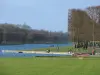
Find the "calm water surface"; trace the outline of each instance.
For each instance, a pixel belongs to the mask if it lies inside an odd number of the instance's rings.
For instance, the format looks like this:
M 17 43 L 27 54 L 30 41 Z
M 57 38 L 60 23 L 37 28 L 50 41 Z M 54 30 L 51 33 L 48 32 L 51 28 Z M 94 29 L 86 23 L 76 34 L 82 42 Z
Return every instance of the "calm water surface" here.
M 57 45 L 60 47 L 63 46 L 71 46 L 73 44 L 71 43 L 67 43 L 69 44 L 29 44 L 17 45 L 10 45 L 0 46 L 0 50 L 28 50 L 40 48 L 47 48 L 53 45 L 55 47 L 57 47 Z

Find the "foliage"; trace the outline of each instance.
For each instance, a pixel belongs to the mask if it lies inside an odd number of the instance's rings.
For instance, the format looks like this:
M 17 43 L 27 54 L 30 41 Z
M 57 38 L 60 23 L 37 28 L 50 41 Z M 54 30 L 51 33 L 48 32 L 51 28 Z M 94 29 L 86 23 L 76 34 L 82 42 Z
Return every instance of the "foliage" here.
M 31 58 L 0 58 L 0 75 L 99 75 L 100 73 L 99 68 L 100 70 L 100 65 L 99 67 L 100 62 L 100 58 L 84 58 L 83 60 L 77 59 L 79 58 L 63 57 L 42 57 L 44 58 L 40 57 L 33 57 Z
M 67 33 L 59 32 L 51 32 L 44 30 L 39 30 L 33 29 L 29 26 L 26 24 L 21 25 L 17 24 L 19 25 L 11 24 L 3 23 L 5 24 L 0 24 L 0 43 L 1 45 L 3 41 L 6 41 L 6 44 L 8 44 L 12 42 L 14 43 L 12 44 L 18 43 L 18 42 L 23 44 L 28 43 L 53 43 L 57 41 L 57 42 L 61 42 L 66 41 L 67 43 Z M 55 39 L 56 36 L 57 39 Z
M 69 12 L 70 17 L 69 15 L 70 20 L 69 18 L 70 22 L 69 20 L 69 28 L 70 36 L 72 39 L 71 40 L 75 42 L 78 41 L 85 41 L 85 40 L 89 41 L 93 41 L 93 37 L 94 35 L 94 40 L 97 41 L 99 41 L 100 39 L 100 33 L 99 35 L 100 31 L 100 25 L 99 21 L 100 17 L 100 7 L 89 7 L 85 10 L 77 9 L 72 9 L 70 13 Z

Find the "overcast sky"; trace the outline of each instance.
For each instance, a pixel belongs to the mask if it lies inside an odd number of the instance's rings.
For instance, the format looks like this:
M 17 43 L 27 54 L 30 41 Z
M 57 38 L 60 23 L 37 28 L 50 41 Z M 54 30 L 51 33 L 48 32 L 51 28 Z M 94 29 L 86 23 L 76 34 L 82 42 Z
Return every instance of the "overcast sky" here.
M 0 0 L 1 1 L 0 4 L 0 23 L 6 23 L 4 22 L 18 24 L 23 24 L 25 22 L 29 25 L 34 29 L 43 29 L 51 31 L 61 31 L 66 32 L 68 27 L 67 24 L 68 26 L 68 9 L 75 8 L 81 8 L 83 9 L 89 6 L 100 5 L 100 0 Z

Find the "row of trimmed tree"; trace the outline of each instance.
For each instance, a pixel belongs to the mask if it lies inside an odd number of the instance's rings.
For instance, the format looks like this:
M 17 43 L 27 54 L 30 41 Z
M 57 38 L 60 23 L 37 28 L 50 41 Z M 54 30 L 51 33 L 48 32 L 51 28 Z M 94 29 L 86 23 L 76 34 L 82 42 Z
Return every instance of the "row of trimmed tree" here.
M 85 40 L 92 41 L 100 41 L 100 6 L 96 6 L 92 7 L 92 6 L 85 9 L 86 10 L 77 9 L 73 9 L 69 10 L 69 15 L 68 19 L 69 17 L 68 21 L 69 19 L 68 23 L 69 25 L 68 29 L 70 40 L 73 42 L 77 42 L 79 46 L 77 47 L 80 47 L 80 43 L 78 43 L 79 39 L 81 41 Z

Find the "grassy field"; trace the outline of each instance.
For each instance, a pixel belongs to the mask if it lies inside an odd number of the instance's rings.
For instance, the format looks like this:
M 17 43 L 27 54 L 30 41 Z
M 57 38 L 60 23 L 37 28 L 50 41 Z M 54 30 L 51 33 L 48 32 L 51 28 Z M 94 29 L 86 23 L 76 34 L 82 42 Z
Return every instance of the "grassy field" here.
M 77 52 L 87 52 L 87 50 L 83 50 L 82 48 L 78 49 L 76 49 L 72 46 L 62 46 L 64 47 L 59 47 L 59 52 L 66 52 L 71 49 L 72 51 Z M 33 49 L 30 51 L 47 51 L 45 50 L 50 49 L 50 51 L 55 52 L 57 52 L 57 47 L 48 47 L 50 48 L 45 48 L 37 49 Z M 28 51 L 29 51 L 29 50 L 28 49 Z
M 73 49 L 73 47 L 71 46 L 66 46 L 62 47 L 59 47 L 59 51 L 61 52 L 65 52 L 69 50 L 69 49 Z M 47 48 L 43 48 L 39 49 L 34 49 L 32 50 L 39 51 L 47 51 L 45 50 L 50 49 L 52 51 L 57 51 L 57 47 L 51 47 Z
M 99 75 L 100 73 L 99 69 L 100 69 L 99 63 L 100 65 L 100 60 L 99 56 L 98 58 L 92 57 L 82 59 L 84 60 L 77 59 L 79 58 L 67 57 L 40 57 L 24 58 L 16 58 L 18 57 L 14 58 L 13 57 L 11 58 L 0 58 L 0 75 Z M 77 50 L 76 50 L 71 46 L 69 47 L 60 47 L 59 50 L 61 52 L 67 52 L 69 49 L 74 50 L 78 52 L 80 51 L 84 51 L 83 49 Z M 47 48 L 42 48 L 44 49 L 34 49 L 32 50 L 42 51 L 46 51 Z M 54 47 L 50 48 L 51 51 L 56 51 L 58 50 Z
M 46 57 L 41 58 L 39 57 L 34 57 L 32 58 L 0 58 L 0 75 L 99 75 L 100 73 L 100 58 L 86 58 L 82 60 L 81 60 L 77 58 L 69 58 L 63 57 L 65 58 L 59 57 L 51 57 L 53 58 L 49 57 L 48 58 Z

